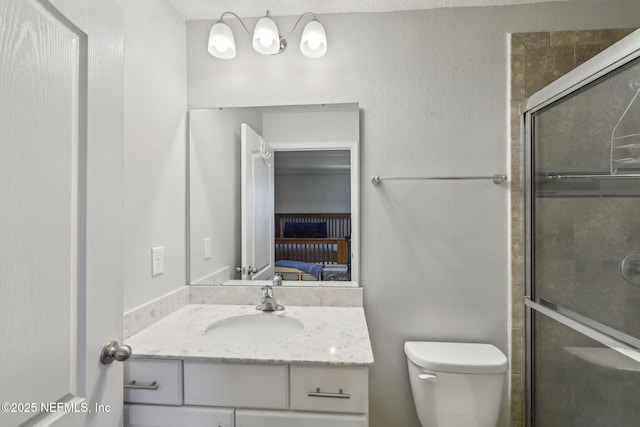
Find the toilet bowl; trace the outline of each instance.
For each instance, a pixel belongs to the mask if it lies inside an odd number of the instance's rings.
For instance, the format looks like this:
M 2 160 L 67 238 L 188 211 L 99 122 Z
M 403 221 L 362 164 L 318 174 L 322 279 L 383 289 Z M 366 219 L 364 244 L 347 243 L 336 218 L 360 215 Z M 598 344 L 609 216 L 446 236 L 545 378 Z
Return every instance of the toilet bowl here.
M 496 427 L 499 415 L 505 374 L 508 364 L 506 356 L 494 346 L 489 344 L 433 342 L 413 342 L 405 342 L 404 349 L 406 353 L 411 387 L 417 414 L 422 427 Z

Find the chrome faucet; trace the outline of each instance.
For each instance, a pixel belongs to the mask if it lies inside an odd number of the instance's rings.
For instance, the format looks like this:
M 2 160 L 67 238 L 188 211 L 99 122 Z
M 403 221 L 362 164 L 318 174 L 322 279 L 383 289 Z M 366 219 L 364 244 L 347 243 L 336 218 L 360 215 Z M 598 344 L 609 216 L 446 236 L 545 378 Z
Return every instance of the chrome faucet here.
M 266 285 L 261 288 L 262 293 L 262 297 L 260 303 L 255 309 L 268 312 L 275 311 L 281 311 L 286 308 L 276 302 L 273 296 L 273 289 L 272 285 Z M 277 281 L 274 277 L 274 283 Z

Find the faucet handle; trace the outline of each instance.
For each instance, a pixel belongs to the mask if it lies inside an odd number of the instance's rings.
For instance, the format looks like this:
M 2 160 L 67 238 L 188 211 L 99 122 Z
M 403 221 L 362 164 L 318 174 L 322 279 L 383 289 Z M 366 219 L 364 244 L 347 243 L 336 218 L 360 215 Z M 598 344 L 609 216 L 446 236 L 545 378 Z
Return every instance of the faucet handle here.
M 261 303 L 255 309 L 269 312 L 274 311 L 281 311 L 286 308 L 276 302 L 273 296 L 273 288 L 271 284 L 267 284 L 261 287 L 262 294 Z

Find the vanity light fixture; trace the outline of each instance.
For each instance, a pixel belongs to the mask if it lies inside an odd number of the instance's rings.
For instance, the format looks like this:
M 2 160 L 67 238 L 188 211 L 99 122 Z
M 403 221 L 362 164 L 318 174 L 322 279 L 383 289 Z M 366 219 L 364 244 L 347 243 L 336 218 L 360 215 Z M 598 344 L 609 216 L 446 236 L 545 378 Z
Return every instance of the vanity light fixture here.
M 226 15 L 231 15 L 238 19 L 245 31 L 252 36 L 254 49 L 258 52 L 265 55 L 273 55 L 282 53 L 287 47 L 286 38 L 291 36 L 303 18 L 307 16 L 313 17 L 305 26 L 301 37 L 300 50 L 306 57 L 317 58 L 324 56 L 327 50 L 326 34 L 324 28 L 313 13 L 308 12 L 300 16 L 290 32 L 283 36 L 279 34 L 276 23 L 272 19 L 269 10 L 266 15 L 259 19 L 252 34 L 237 14 L 225 11 L 211 29 L 208 42 L 208 51 L 214 57 L 222 59 L 230 59 L 236 57 L 236 49 L 234 36 L 230 28 L 223 20 Z

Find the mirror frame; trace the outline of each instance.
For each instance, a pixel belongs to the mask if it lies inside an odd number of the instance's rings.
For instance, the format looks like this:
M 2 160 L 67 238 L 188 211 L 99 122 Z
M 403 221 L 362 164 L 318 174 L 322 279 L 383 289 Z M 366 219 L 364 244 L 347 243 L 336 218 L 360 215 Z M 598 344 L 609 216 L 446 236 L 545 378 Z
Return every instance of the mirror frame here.
M 250 108 L 263 109 L 268 108 L 309 107 L 329 105 L 347 105 L 352 104 L 358 112 L 358 140 L 350 141 L 301 142 L 297 143 L 293 142 L 269 142 L 274 151 L 312 151 L 335 150 L 348 150 L 350 154 L 350 171 L 351 223 L 352 227 L 351 234 L 351 279 L 349 287 L 354 286 L 360 287 L 360 162 L 360 143 L 361 137 L 360 110 L 358 101 L 349 103 L 282 105 L 238 107 L 222 107 L 198 108 L 194 110 L 214 110 L 233 108 Z M 186 145 L 187 149 L 186 164 L 186 236 L 186 285 L 193 286 L 214 286 L 209 284 L 197 284 L 191 283 L 191 215 L 190 208 L 191 204 L 190 163 L 191 125 L 191 113 L 188 117 Z M 312 286 L 313 281 L 306 281 L 304 286 Z M 290 287 L 297 281 L 285 281 Z M 228 266 L 232 276 L 235 266 Z M 339 286 L 340 282 L 331 282 L 331 286 Z

